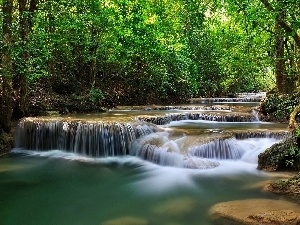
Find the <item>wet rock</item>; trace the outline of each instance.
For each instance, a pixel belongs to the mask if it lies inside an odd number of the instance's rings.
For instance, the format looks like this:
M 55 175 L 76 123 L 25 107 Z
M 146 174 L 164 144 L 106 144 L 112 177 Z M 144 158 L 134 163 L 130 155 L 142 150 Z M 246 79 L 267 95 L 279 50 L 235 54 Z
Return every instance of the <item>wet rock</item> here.
M 270 94 L 261 101 L 259 107 L 258 106 L 259 112 L 259 114 L 263 116 L 262 117 L 264 121 L 271 121 L 288 122 L 290 117 L 290 115 L 295 107 L 300 104 L 300 92 L 295 92 L 297 93 L 279 95 L 278 93 Z M 295 118 L 298 119 L 300 118 Z
M 11 134 L 8 134 L 4 132 L 0 129 L 0 156 L 7 153 L 12 149 L 13 145 L 13 139 Z
M 258 169 L 262 170 L 271 171 L 276 171 L 285 169 L 289 167 L 288 160 L 291 160 L 290 151 L 291 148 L 296 147 L 295 137 L 289 137 L 278 143 L 272 146 L 258 156 Z M 298 155 L 298 159 L 296 158 L 295 160 L 299 160 L 299 156 Z
M 288 179 L 282 179 L 276 182 L 268 184 L 266 189 L 274 193 L 284 196 L 289 199 L 293 201 L 298 202 L 300 205 L 300 173 L 296 174 L 298 175 L 293 176 Z
M 297 204 L 282 200 L 258 199 L 252 199 L 248 200 L 240 200 L 220 203 L 213 206 L 210 210 L 210 216 L 214 224 L 221 225 L 244 225 L 258 225 L 256 224 L 265 225 L 283 224 L 286 225 L 298 225 L 300 222 L 300 206 Z
M 123 217 L 115 219 L 110 220 L 103 223 L 100 225 L 145 225 L 149 224 L 148 221 L 147 221 L 143 219 L 134 217 L 129 217 L 129 216 L 127 217 Z

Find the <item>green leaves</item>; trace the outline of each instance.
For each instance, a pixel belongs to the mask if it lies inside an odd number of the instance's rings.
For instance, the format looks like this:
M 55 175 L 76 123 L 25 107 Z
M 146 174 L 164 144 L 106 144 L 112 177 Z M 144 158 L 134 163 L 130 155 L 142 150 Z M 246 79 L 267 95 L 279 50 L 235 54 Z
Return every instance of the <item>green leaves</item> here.
M 20 56 L 25 48 L 29 54 L 27 79 L 31 81 L 44 76 L 51 76 L 56 82 L 62 80 L 70 82 L 75 81 L 82 84 L 79 88 L 81 93 L 93 87 L 118 99 L 137 98 L 131 92 L 141 94 L 151 92 L 149 100 L 168 101 L 171 97 L 173 101 L 186 100 L 193 96 L 214 96 L 234 92 L 266 90 L 275 84 L 272 79 L 273 62 L 270 56 L 273 52 L 272 34 L 268 31 L 273 29 L 274 16 L 264 9 L 260 1 L 250 1 L 232 0 L 228 1 L 166 0 L 76 0 L 71 2 L 66 0 L 39 1 L 33 16 L 33 26 L 26 43 L 20 43 L 18 20 L 18 14 L 14 14 L 15 42 L 12 51 L 16 71 L 21 71 L 24 64 Z M 296 16 L 293 26 L 299 28 L 299 19 L 290 6 L 286 6 L 288 22 Z

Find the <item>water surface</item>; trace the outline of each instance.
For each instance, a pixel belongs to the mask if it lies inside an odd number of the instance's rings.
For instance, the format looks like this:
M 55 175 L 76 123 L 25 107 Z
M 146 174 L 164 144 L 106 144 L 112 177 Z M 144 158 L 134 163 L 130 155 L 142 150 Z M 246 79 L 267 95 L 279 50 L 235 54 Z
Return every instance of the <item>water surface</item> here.
M 93 159 L 59 151 L 52 151 L 40 153 L 30 151 L 23 154 L 16 152 L 0 159 L 0 187 L 1 192 L 0 201 L 0 224 L 11 225 L 21 224 L 26 225 L 51 225 L 55 224 L 66 225 L 97 225 L 104 224 L 108 221 L 121 218 L 120 224 L 127 224 L 121 219 L 130 217 L 144 221 L 148 224 L 180 224 L 184 225 L 211 224 L 207 215 L 209 208 L 215 203 L 232 200 L 254 198 L 275 198 L 272 194 L 263 192 L 258 188 L 251 188 L 252 184 L 269 179 L 265 174 L 256 170 L 256 165 L 241 161 L 223 161 L 218 168 L 206 170 L 197 170 L 169 167 L 164 167 L 143 161 L 135 157 L 130 156 L 101 159 Z
M 208 211 L 214 204 L 226 201 L 256 198 L 277 198 L 274 194 L 262 191 L 260 183 L 272 179 L 266 174 L 257 170 L 257 155 L 279 140 L 272 138 L 251 138 L 242 140 L 236 140 L 235 148 L 242 153 L 242 158 L 225 160 L 209 159 L 218 163 L 219 166 L 208 169 L 192 169 L 158 165 L 133 155 L 109 157 L 92 157 L 59 150 L 53 150 L 38 151 L 21 148 L 13 150 L 9 155 L 0 158 L 0 225 L 118 225 L 145 225 L 208 225 L 212 224 L 208 216 Z M 155 135 L 166 142 L 166 146 L 177 147 L 174 151 L 169 148 L 161 148 L 171 157 L 175 154 L 181 154 L 181 158 L 196 157 L 188 155 L 189 148 L 200 143 L 206 138 L 214 138 L 225 137 L 228 132 L 267 131 L 286 131 L 286 124 L 263 123 L 259 121 L 246 123 L 236 123 L 205 121 L 187 120 L 183 121 L 175 121 L 165 125 L 159 126 L 160 131 Z M 103 114 L 68 115 L 70 119 L 82 119 L 92 121 L 132 121 L 136 116 L 145 115 L 149 116 L 179 111 L 129 110 L 119 109 Z M 248 112 L 249 108 L 243 108 L 243 104 L 248 106 L 255 103 L 242 103 L 232 112 Z M 231 113 L 226 110 L 218 113 Z

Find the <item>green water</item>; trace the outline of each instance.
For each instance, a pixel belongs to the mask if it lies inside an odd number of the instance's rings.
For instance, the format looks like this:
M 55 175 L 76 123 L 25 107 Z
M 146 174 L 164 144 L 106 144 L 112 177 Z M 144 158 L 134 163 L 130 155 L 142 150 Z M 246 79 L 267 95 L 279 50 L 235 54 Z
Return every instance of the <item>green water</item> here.
M 252 139 L 239 141 L 245 148 L 246 154 L 239 160 L 234 160 L 219 161 L 220 165 L 210 169 L 189 169 L 161 166 L 145 161 L 133 156 L 100 158 L 90 158 L 60 151 L 47 151 L 43 152 L 27 151 L 23 149 L 14 149 L 11 154 L 0 158 L 0 225 L 211 225 L 212 223 L 209 217 L 209 210 L 214 204 L 226 201 L 259 198 L 268 198 L 277 199 L 275 195 L 262 191 L 261 185 L 255 185 L 270 179 L 266 174 L 257 170 L 257 155 L 278 140 L 264 138 L 266 139 Z M 286 125 L 263 123 L 221 123 L 201 121 L 182 121 L 173 123 L 160 127 L 168 132 L 173 133 L 172 138 L 181 138 L 183 134 L 188 136 L 187 140 L 197 143 L 197 138 L 205 135 L 212 136 L 218 134 L 222 135 L 228 130 L 286 130 Z M 105 117 L 109 120 L 113 118 L 127 120 L 143 113 L 139 111 L 123 111 L 110 112 L 104 115 L 84 115 L 83 118 L 94 119 Z M 159 133 L 162 139 L 166 138 L 163 133 Z
M 0 225 L 91 225 L 120 224 L 187 225 L 211 224 L 208 215 L 209 208 L 215 203 L 233 200 L 253 198 L 277 198 L 271 194 L 264 192 L 259 188 L 252 188 L 253 184 L 269 179 L 266 175 L 256 170 L 256 165 L 243 162 L 225 162 L 215 169 L 203 170 L 194 170 L 159 166 L 143 161 L 131 156 L 101 159 L 94 159 L 82 157 L 57 151 L 43 153 L 29 152 L 25 154 L 13 153 L 0 159 Z

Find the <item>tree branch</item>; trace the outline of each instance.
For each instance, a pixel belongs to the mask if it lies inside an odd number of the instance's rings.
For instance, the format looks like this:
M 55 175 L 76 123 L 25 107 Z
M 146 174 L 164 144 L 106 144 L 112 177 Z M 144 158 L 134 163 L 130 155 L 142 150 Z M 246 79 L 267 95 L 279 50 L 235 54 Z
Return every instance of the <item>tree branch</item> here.
M 292 36 L 298 48 L 300 49 L 300 38 L 296 31 L 293 30 L 286 22 L 286 21 L 280 19 L 279 18 L 278 23 L 282 29 L 283 28 L 287 34 Z M 277 13 L 276 12 L 276 11 L 273 7 L 268 1 L 269 0 L 260 0 L 261 2 L 269 12 Z

